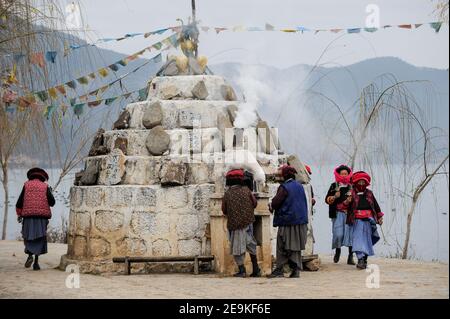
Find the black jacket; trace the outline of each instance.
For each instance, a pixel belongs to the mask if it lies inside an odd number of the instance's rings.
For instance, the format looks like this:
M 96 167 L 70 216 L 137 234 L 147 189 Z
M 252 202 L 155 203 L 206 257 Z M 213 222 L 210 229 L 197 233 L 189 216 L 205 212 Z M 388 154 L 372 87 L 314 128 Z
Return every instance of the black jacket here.
M 336 218 L 337 214 L 337 204 L 341 203 L 345 201 L 347 197 L 346 193 L 350 190 L 350 186 L 346 186 L 348 187 L 342 187 L 340 190 L 340 197 L 335 200 L 333 204 L 329 205 L 329 218 Z M 330 196 L 334 196 L 336 193 L 337 183 L 335 182 L 331 184 L 326 196 L 325 197 L 325 201 L 327 205 L 327 198 Z

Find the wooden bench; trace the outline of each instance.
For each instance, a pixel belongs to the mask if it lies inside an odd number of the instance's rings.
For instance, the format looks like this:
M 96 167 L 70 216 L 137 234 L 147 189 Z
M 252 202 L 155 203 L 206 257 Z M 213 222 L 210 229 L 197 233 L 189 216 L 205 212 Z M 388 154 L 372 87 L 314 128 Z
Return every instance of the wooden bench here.
M 199 262 L 211 262 L 214 260 L 214 256 L 178 256 L 156 257 L 130 257 L 127 256 L 123 257 L 113 257 L 113 263 L 125 263 L 125 270 L 127 275 L 131 274 L 131 263 L 164 262 L 194 262 L 194 273 L 195 275 L 199 274 Z

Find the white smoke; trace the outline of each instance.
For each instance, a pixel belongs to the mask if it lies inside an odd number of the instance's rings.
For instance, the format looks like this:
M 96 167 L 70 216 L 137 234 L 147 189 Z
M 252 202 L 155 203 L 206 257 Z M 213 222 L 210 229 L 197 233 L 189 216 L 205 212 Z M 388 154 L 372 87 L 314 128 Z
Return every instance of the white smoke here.
M 258 119 L 257 111 L 263 99 L 271 95 L 271 88 L 260 80 L 262 77 L 258 75 L 257 68 L 249 66 L 245 66 L 240 69 L 239 76 L 237 83 L 241 89 L 244 96 L 244 101 L 240 103 L 234 124 L 235 127 L 240 128 L 247 128 L 251 126 L 256 126 Z

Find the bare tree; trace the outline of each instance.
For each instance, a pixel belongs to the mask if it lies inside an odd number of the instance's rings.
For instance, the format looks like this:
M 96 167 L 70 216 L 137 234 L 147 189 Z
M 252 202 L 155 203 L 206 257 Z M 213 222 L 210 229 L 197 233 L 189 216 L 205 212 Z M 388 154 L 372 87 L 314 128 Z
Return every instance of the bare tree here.
M 398 81 L 393 75 L 385 74 L 363 89 L 360 98 L 349 108 L 350 112 L 345 110 L 334 101 L 321 93 L 314 93 L 333 107 L 330 110 L 337 109 L 336 116 L 330 119 L 330 132 L 326 132 L 336 147 L 348 160 L 352 167 L 358 166 L 367 167 L 370 172 L 375 164 L 382 164 L 383 170 L 382 174 L 389 180 L 385 185 L 393 193 L 400 193 L 403 199 L 402 203 L 406 214 L 406 231 L 401 250 L 401 256 L 405 259 L 409 257 L 408 250 L 410 243 L 412 221 L 419 201 L 423 192 L 436 176 L 443 174 L 448 174 L 444 169 L 449 157 L 448 148 L 448 133 L 437 127 L 431 126 L 432 103 L 419 103 L 411 91 L 411 85 L 416 90 L 428 90 L 431 100 L 433 95 L 430 83 L 423 81 Z M 394 173 L 397 167 L 401 167 L 401 175 Z
M 447 0 L 438 0 L 435 6 L 435 10 L 434 12 L 441 21 L 447 23 L 448 25 L 449 19 L 449 1 Z

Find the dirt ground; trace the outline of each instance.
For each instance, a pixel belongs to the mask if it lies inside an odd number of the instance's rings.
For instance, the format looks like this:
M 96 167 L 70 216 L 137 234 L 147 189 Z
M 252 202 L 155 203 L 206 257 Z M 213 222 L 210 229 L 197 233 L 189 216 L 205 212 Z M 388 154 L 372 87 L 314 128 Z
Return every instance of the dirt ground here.
M 80 275 L 80 288 L 67 288 L 65 283 L 68 273 L 54 269 L 59 263 L 60 256 L 66 252 L 66 244 L 49 244 L 49 253 L 40 258 L 41 272 L 23 268 L 25 258 L 22 241 L 0 241 L 0 298 L 170 298 L 343 298 L 449 298 L 449 269 L 447 264 L 383 258 L 370 258 L 369 263 L 378 265 L 380 275 L 379 288 L 367 288 L 366 280 L 370 273 L 345 264 L 344 260 L 337 264 L 332 263 L 331 256 L 321 256 L 322 268 L 317 272 L 302 272 L 299 279 L 281 278 L 274 279 L 258 278 L 221 278 L 217 275 L 169 274 L 135 275 L 128 276 L 116 275 L 110 276 Z

